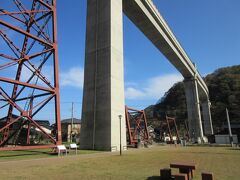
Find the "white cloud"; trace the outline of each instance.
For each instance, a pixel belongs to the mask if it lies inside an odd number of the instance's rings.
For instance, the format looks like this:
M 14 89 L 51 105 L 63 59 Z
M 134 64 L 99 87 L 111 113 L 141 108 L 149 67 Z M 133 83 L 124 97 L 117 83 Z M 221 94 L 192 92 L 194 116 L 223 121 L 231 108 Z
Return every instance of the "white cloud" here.
M 136 87 L 127 86 L 125 90 L 125 97 L 128 99 L 157 99 L 161 98 L 164 94 L 166 92 L 171 88 L 174 83 L 184 80 L 180 74 L 167 74 L 165 75 L 159 76 L 148 79 L 146 82 L 141 84 L 141 87 L 140 85 L 134 86 Z
M 135 99 L 140 98 L 145 96 L 144 92 L 143 92 L 140 90 L 138 90 L 132 87 L 129 87 L 125 89 L 125 96 L 129 99 Z
M 53 85 L 53 76 L 54 78 L 53 71 L 53 66 L 49 65 L 45 65 L 41 70 L 41 74 Z M 34 70 L 31 66 L 28 65 L 29 69 L 25 66 L 24 65 L 21 73 L 21 81 L 26 81 L 32 76 L 32 72 L 31 70 L 35 71 Z M 38 83 L 36 84 L 41 85 L 45 85 L 45 84 L 39 77 L 38 79 Z M 36 81 L 37 77 L 36 75 L 32 80 L 31 83 L 32 81 L 32 83 Z
M 82 67 L 73 67 L 68 70 L 69 71 L 64 72 L 60 72 L 60 85 L 63 86 L 70 86 L 82 89 L 83 87 L 83 85 L 84 71 Z
M 65 71 L 63 71 L 59 73 L 59 77 L 60 85 L 63 86 L 69 86 L 78 88 L 82 89 L 83 87 L 83 85 L 84 71 L 82 67 L 73 67 Z M 44 75 L 51 83 L 53 85 L 54 76 L 53 71 L 53 66 L 49 65 L 45 65 L 41 71 L 42 75 Z M 32 74 L 31 70 L 30 70 L 26 67 L 24 65 L 21 74 L 21 81 L 25 82 L 26 81 L 27 81 Z M 38 85 L 45 85 L 39 78 L 38 80 Z M 12 67 L 12 72 L 16 72 L 16 67 Z M 36 78 L 38 76 L 34 76 L 36 77 L 31 80 L 32 83 L 36 81 Z M 12 74 L 11 78 L 13 78 L 15 76 Z M 29 67 L 32 69 L 30 66 Z

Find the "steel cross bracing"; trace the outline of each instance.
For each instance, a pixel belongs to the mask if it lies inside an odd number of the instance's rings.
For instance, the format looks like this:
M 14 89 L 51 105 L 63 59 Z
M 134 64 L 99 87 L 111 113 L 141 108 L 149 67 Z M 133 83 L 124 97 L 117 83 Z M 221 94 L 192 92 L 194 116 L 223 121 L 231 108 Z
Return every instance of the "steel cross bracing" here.
M 61 127 L 60 116 L 59 93 L 58 66 L 58 52 L 57 39 L 56 16 L 56 0 L 9 0 L 0 5 L 0 119 L 0 150 L 17 149 L 29 149 L 36 148 L 53 147 L 58 144 L 61 144 Z M 51 119 L 55 125 L 51 133 L 47 132 L 45 128 L 35 120 L 43 115 L 48 115 L 50 121 Z M 38 145 L 34 139 L 33 132 L 39 132 L 45 139 L 45 144 Z M 47 111 L 54 108 L 53 112 Z M 27 144 L 27 148 L 22 146 Z
M 166 115 L 166 120 L 162 122 L 161 122 L 160 126 L 162 131 L 166 130 L 167 129 L 170 139 L 170 142 L 174 142 L 173 137 L 173 131 L 175 134 L 178 142 L 180 142 L 180 139 L 178 129 L 175 118 L 171 117 L 170 117 Z
M 148 132 L 146 116 L 144 110 L 138 110 L 130 108 L 126 106 L 125 105 L 125 109 L 126 121 L 127 129 L 128 143 L 131 145 L 137 144 L 138 142 L 138 140 L 140 140 L 144 142 L 148 142 L 149 140 L 149 132 Z

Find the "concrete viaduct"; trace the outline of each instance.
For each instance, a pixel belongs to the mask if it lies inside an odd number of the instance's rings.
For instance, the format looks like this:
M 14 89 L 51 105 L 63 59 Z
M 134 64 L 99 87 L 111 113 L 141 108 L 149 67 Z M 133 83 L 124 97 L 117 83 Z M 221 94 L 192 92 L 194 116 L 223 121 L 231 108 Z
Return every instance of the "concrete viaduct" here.
M 207 135 L 213 134 L 210 109 L 209 93 L 206 84 L 186 53 L 151 0 L 87 0 L 87 20 L 84 81 L 82 117 L 82 123 L 80 140 L 82 149 L 88 149 L 111 150 L 120 148 L 120 128 L 122 137 L 122 146 L 126 146 L 126 130 L 124 106 L 125 106 L 124 99 L 123 40 L 123 12 L 165 56 L 176 68 L 184 77 L 185 90 L 187 102 L 187 106 L 190 136 L 194 142 L 204 142 L 204 134 Z M 119 115 L 122 115 L 122 122 L 120 127 L 119 119 Z M 204 127 L 202 127 L 202 117 L 204 121 Z

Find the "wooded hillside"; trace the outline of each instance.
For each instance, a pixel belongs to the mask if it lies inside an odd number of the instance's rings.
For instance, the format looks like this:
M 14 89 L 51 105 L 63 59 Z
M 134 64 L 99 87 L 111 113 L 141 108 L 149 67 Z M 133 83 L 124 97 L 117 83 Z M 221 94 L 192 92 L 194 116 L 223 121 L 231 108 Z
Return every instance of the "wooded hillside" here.
M 210 96 L 212 117 L 213 124 L 215 132 L 219 130 L 222 125 L 226 123 L 226 116 L 225 109 L 228 108 L 231 122 L 236 122 L 240 123 L 240 65 L 235 66 L 223 68 L 217 70 L 213 73 L 206 76 L 205 80 L 209 89 Z M 185 95 L 184 86 L 183 82 L 177 83 L 165 93 L 164 97 L 155 105 L 146 108 L 146 114 L 150 121 L 150 124 L 155 123 L 153 121 L 157 121 L 165 119 L 165 114 L 175 117 L 179 125 L 184 123 L 187 118 L 186 100 Z

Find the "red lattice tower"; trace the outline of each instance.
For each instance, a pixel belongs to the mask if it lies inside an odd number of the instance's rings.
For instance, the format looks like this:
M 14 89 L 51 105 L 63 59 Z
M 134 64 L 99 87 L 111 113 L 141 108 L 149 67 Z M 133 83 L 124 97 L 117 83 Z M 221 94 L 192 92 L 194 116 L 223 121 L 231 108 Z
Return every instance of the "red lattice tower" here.
M 61 144 L 61 131 L 59 93 L 58 62 L 57 30 L 56 19 L 56 0 L 9 0 L 1 2 L 0 9 L 0 117 L 2 117 L 0 123 L 0 150 L 19 149 L 26 149 L 55 147 L 57 144 Z M 36 121 L 37 118 L 42 116 L 44 113 L 50 116 L 48 117 L 55 122 L 55 129 L 50 132 Z M 38 132 L 45 139 L 45 143 L 40 145 L 34 139 L 33 132 Z M 52 113 L 47 114 L 50 108 Z
M 144 110 L 138 110 L 125 106 L 125 110 L 126 120 L 127 129 L 128 143 L 131 145 L 135 145 L 137 144 L 139 140 L 144 142 L 148 142 L 149 140 L 149 133 L 147 127 L 147 123 L 146 116 Z

